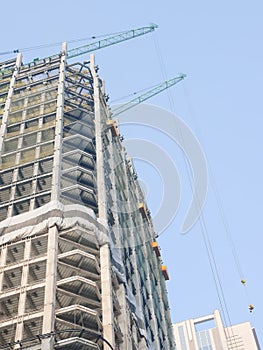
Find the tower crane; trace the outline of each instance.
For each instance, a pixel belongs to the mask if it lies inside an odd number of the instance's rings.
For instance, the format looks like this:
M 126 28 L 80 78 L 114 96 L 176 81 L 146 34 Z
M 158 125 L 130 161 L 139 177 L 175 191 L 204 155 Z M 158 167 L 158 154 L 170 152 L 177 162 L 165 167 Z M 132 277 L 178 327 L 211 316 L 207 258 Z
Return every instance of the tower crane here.
M 152 24 L 148 26 L 130 30 L 122 32 L 118 34 L 98 41 L 93 43 L 76 48 L 69 50 L 68 49 L 67 58 L 69 59 L 84 54 L 100 49 L 117 44 L 118 43 L 132 39 L 146 34 L 152 32 L 157 28 L 158 28 L 158 25 L 154 24 Z
M 142 27 L 121 32 L 112 36 L 107 37 L 103 39 L 86 45 L 71 49 L 67 51 L 67 58 L 70 59 L 91 52 L 123 42 L 146 34 L 154 31 L 159 26 L 155 24 L 151 24 L 148 26 Z M 0 74 L 8 74 L 12 73 L 12 69 L 8 68 L 0 70 Z M 18 53 L 21 51 L 18 49 L 12 51 L 3 53 L 6 54 Z M 24 65 L 29 65 L 32 63 L 36 63 L 40 58 L 36 58 L 32 61 Z M 52 58 L 57 57 L 57 55 L 53 55 L 45 58 Z
M 125 111 L 130 109 L 156 95 L 169 88 L 183 80 L 186 76 L 185 74 L 180 74 L 179 76 L 163 82 L 157 85 L 156 85 L 137 97 L 117 107 L 112 110 L 113 115 L 112 116 L 113 118 L 117 116 Z
M 67 53 L 67 59 L 69 59 L 101 49 L 135 38 L 149 33 L 154 31 L 159 26 L 155 24 L 149 24 L 151 25 L 142 27 L 121 32 L 112 36 L 107 37 L 103 39 L 92 43 L 68 50 Z M 155 86 L 139 96 L 120 106 L 116 108 L 113 112 L 113 117 L 114 117 L 135 106 L 147 100 L 165 90 L 178 83 L 186 77 L 185 73 L 179 76 L 161 83 Z M 11 74 L 14 68 L 5 68 L 0 70 L 1 75 Z M 12 51 L 1 53 L 0 54 L 5 54 L 18 53 L 23 50 L 16 49 Z M 34 60 L 24 65 L 26 66 L 39 61 L 39 58 L 35 58 Z M 58 56 L 57 54 L 55 55 L 49 56 L 43 59 L 53 58 Z

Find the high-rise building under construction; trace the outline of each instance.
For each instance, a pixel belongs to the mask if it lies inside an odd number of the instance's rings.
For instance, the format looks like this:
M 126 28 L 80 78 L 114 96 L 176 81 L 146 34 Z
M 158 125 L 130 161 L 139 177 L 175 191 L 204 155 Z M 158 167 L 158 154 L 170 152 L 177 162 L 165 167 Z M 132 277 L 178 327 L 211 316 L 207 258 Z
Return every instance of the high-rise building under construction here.
M 127 157 L 118 128 L 108 108 L 103 82 L 99 79 L 93 55 L 84 63 L 68 63 L 65 43 L 60 54 L 44 59 L 38 59 L 23 65 L 21 53 L 14 59 L 0 63 L 0 150 L 1 154 L 0 175 L 0 349 L 25 349 L 40 350 L 62 349 L 66 350 L 107 349 L 144 349 L 167 350 L 174 349 L 173 331 L 171 323 L 165 281 L 168 277 L 166 267 L 162 265 L 159 248 L 149 212 L 131 160 Z

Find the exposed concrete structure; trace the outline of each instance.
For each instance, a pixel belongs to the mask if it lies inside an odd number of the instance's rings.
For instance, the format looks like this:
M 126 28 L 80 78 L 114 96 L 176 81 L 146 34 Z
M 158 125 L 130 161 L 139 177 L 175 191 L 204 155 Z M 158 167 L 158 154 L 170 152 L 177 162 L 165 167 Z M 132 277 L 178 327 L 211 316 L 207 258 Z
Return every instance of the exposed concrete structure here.
M 40 350 L 62 349 L 66 350 L 97 349 L 144 349 L 167 350 L 174 349 L 173 332 L 170 317 L 165 282 L 168 277 L 166 267 L 162 265 L 160 253 L 151 219 L 131 161 L 123 148 L 116 123 L 112 119 L 106 102 L 103 84 L 97 75 L 97 69 L 92 55 L 90 62 L 69 64 L 67 60 L 67 49 L 64 43 L 61 54 L 23 65 L 20 53 L 15 60 L 0 63 L 0 236 L 0 349 L 23 349 Z
M 206 316 L 188 320 L 174 324 L 174 330 L 176 342 L 176 349 L 179 350 L 260 350 L 260 348 L 255 331 L 251 326 L 249 322 L 239 324 L 228 327 L 224 327 L 218 310 L 215 310 L 213 314 Z

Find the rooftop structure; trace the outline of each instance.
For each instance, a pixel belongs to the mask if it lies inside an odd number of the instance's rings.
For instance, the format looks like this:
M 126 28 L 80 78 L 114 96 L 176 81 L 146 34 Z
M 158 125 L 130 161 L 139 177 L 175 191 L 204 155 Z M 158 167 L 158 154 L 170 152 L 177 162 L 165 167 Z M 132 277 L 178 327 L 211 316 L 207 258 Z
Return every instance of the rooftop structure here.
M 160 253 L 150 215 L 131 160 L 127 156 L 116 124 L 107 105 L 103 82 L 99 79 L 93 56 L 85 63 L 67 63 L 67 46 L 64 43 L 60 54 L 23 65 L 21 53 L 15 59 L 0 63 L 0 287 L 0 349 L 23 349 L 40 350 L 62 349 L 66 350 L 111 349 L 147 349 L 164 350 L 175 349 L 165 282 L 169 278 L 166 266 L 162 264 Z
M 215 310 L 213 314 L 206 316 L 188 320 L 174 324 L 174 330 L 176 342 L 176 349 L 179 350 L 260 350 L 260 348 L 254 328 L 252 328 L 249 322 L 239 324 L 228 327 L 224 327 L 219 311 Z

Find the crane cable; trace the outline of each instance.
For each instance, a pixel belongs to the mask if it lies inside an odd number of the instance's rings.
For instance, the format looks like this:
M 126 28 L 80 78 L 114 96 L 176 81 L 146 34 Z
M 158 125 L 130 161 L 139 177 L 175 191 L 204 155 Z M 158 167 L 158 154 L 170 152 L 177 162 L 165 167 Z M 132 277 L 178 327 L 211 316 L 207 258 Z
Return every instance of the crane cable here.
M 247 299 L 250 306 L 249 301 L 248 289 L 246 283 L 246 282 L 240 261 L 238 255 L 233 239 L 228 222 L 224 210 L 220 196 L 217 188 L 211 166 L 208 161 L 211 177 L 211 182 L 213 190 L 216 200 L 219 211 L 224 228 L 232 253 L 239 276 L 240 280 L 240 281 L 244 287 Z
M 136 95 L 144 92 L 148 92 L 147 91 L 156 87 L 156 84 L 149 87 L 145 88 L 144 88 L 140 90 L 134 91 L 134 92 L 124 96 L 116 98 L 113 101 L 111 98 L 111 103 L 115 103 L 119 101 L 126 100 L 132 97 L 132 96 L 136 96 Z
M 238 345 L 235 338 L 233 333 L 231 320 L 222 284 L 213 250 L 211 242 L 209 238 L 207 227 L 204 219 L 204 215 L 201 211 L 200 218 L 200 225 L 203 239 L 205 247 L 208 257 L 210 267 L 215 285 L 217 294 L 222 311 L 224 321 L 226 326 L 229 324 L 231 333 L 234 340 L 234 344 L 236 349 L 238 349 Z M 164 63 L 158 41 L 156 33 L 152 33 L 155 47 L 159 61 L 159 63 L 164 81 L 166 78 L 166 72 Z M 187 173 L 187 174 L 192 191 L 193 191 L 193 186 L 191 176 L 191 171 L 185 157 L 183 156 Z M 174 114 L 175 112 L 175 106 L 173 98 L 168 88 L 167 93 L 171 109 Z M 179 127 L 178 132 L 179 136 L 180 134 L 182 144 L 184 144 L 183 137 Z M 195 197 L 195 204 L 197 208 L 200 208 L 200 203 L 199 204 Z M 178 125 L 175 126 L 178 128 Z
M 209 170 L 211 185 L 215 198 L 221 220 L 223 225 L 227 240 L 229 244 L 232 254 L 233 258 L 241 283 L 244 287 L 247 300 L 249 307 L 250 312 L 254 309 L 253 305 L 249 304 L 249 295 L 245 277 L 240 261 L 236 247 L 234 242 L 230 228 L 223 206 L 220 196 L 212 169 L 212 166 L 207 158 L 207 162 Z M 188 104 L 189 111 L 191 109 L 190 114 L 194 123 L 196 131 L 200 136 L 200 129 L 198 125 L 192 109 L 190 108 L 191 104 L 189 98 L 189 94 L 186 88 L 186 85 L 183 85 L 185 94 Z
M 249 304 L 249 296 L 247 287 L 241 265 L 231 232 L 224 210 L 222 202 L 216 184 L 215 178 L 212 169 L 211 164 L 207 158 L 207 162 L 210 176 L 212 190 L 214 194 L 219 213 L 223 224 L 224 229 L 228 243 L 231 249 L 231 251 L 238 275 L 239 275 L 240 281 L 244 287 L 246 297 L 248 304 L 248 308 L 251 313 L 255 307 L 251 304 Z M 193 111 L 191 111 L 190 114 L 194 123 L 196 131 L 199 130 L 200 135 L 200 130 L 196 118 L 193 117 L 194 115 Z M 233 333 L 231 321 L 230 326 L 228 330 L 224 330 L 228 332 L 230 331 L 234 341 L 236 341 Z M 188 107 L 190 107 L 189 98 L 188 94 L 186 92 L 186 87 L 184 84 L 184 90 L 187 97 L 188 103 Z M 229 315 L 227 316 L 230 322 Z M 228 309 L 227 312 L 228 313 Z

